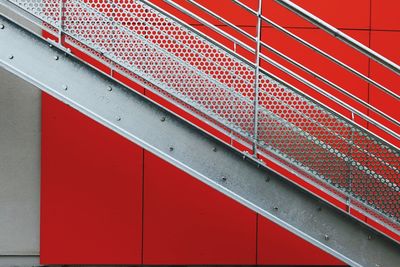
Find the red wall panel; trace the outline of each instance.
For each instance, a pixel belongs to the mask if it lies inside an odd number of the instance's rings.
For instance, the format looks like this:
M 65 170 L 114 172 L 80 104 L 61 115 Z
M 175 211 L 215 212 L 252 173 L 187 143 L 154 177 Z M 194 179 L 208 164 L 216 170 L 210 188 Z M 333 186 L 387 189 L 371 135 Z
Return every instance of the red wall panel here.
M 58 263 L 116 264 L 121 263 L 140 264 L 143 256 L 144 264 L 255 264 L 257 259 L 259 264 L 334 265 L 342 263 L 259 215 L 257 228 L 256 214 L 140 148 L 45 94 L 43 98 L 41 245 L 41 260 L 43 264 Z M 398 54 L 400 27 L 398 12 L 400 2 L 393 0 L 316 1 L 297 0 L 293 1 L 336 27 L 352 29 L 345 32 L 363 43 L 369 44 L 370 12 L 372 15 L 372 28 L 382 30 L 399 30 L 399 32 L 380 31 L 372 32 L 371 39 L 372 48 L 399 63 Z M 399 119 L 397 105 L 373 88 L 323 59 L 310 50 L 269 28 L 262 31 L 264 40 L 343 86 L 362 98 L 381 108 Z M 296 33 L 334 54 L 364 74 L 368 74 L 368 60 L 317 29 L 290 29 Z M 228 0 L 218 1 L 198 0 L 202 4 L 254 34 L 255 18 Z M 314 27 L 309 23 L 276 4 L 274 0 L 265 0 L 264 15 L 286 26 L 295 28 Z M 370 69 L 372 77 L 397 90 L 400 80 L 372 62 Z M 203 31 L 231 47 L 231 43 L 184 16 L 179 15 Z M 176 10 L 167 6 L 162 0 L 151 0 L 176 14 Z M 182 0 L 178 2 L 199 14 L 203 14 Z M 142 249 L 142 205 L 144 205 L 144 228 Z M 229 138 L 206 127 L 210 131 L 228 142 Z M 144 171 L 144 203 L 142 203 L 142 171 Z M 257 1 L 242 0 L 254 9 Z M 160 102 L 160 98 L 146 91 L 148 97 Z M 128 84 L 133 84 L 120 76 L 115 76 Z M 95 62 L 78 52 L 79 57 Z M 298 86 L 305 91 L 312 92 L 304 86 Z M 100 69 L 107 72 L 110 70 L 96 65 Z M 178 108 L 173 107 L 177 113 L 183 114 Z M 252 59 L 247 53 L 243 53 L 247 58 Z M 213 23 L 220 25 L 215 19 Z M 183 115 L 192 120 L 191 116 Z
M 234 3 L 230 0 L 220 0 L 216 1 L 202 0 L 196 0 L 196 2 L 204 6 L 215 13 L 223 16 L 223 17 L 231 22 L 241 26 L 255 25 L 256 21 L 256 17 L 252 15 L 248 12 L 240 8 Z M 191 18 L 178 11 L 173 7 L 162 0 L 149 0 L 166 11 L 191 24 L 196 25 L 201 24 L 196 20 Z M 214 18 L 207 15 L 199 9 L 185 0 L 177 0 L 173 2 L 175 2 L 187 9 L 205 18 L 215 25 L 222 25 L 224 24 Z M 251 0 L 241 0 L 241 2 L 254 9 L 257 8 L 257 1 Z
M 366 101 L 368 100 L 368 84 L 344 69 L 293 39 L 274 29 L 270 28 L 265 28 L 262 32 L 263 41 L 300 63 L 350 92 L 360 98 Z M 356 69 L 365 75 L 368 75 L 368 58 L 324 32 L 316 29 L 290 29 L 290 31 L 314 45 L 343 62 Z M 326 104 L 348 117 L 351 117 L 350 112 L 334 102 L 319 94 L 314 90 L 286 74 L 274 68 L 262 61 L 262 65 L 268 70 L 295 86 L 295 87 Z M 265 49 L 263 52 L 272 58 L 333 95 L 357 108 L 362 112 L 366 112 L 365 108 L 351 100 L 343 94 L 296 67 Z M 369 41 L 369 34 L 367 31 L 355 30 L 346 30 L 345 32 L 362 43 L 368 45 Z
M 396 32 L 396 31 L 391 32 L 387 31 L 371 31 L 371 48 L 382 54 L 398 64 L 400 64 L 400 55 L 399 51 L 400 43 L 400 31 Z M 369 96 L 370 100 L 370 103 L 394 118 L 400 121 L 400 115 L 399 102 L 392 97 L 378 89 L 372 86 L 371 87 Z M 400 95 L 400 76 L 399 76 L 375 62 L 371 62 L 371 77 L 390 89 L 397 94 Z M 398 146 L 400 146 L 400 142 L 387 134 L 381 133 L 383 132 L 370 124 L 370 129 L 381 134 L 383 136 Z M 395 129 L 393 125 L 382 120 L 374 114 L 371 114 L 372 117 L 383 123 L 390 128 Z M 397 131 L 399 131 L 399 127 L 397 127 Z
M 400 31 L 400 17 L 399 13 L 400 7 L 400 1 L 396 0 L 371 0 L 371 28 L 374 30 L 395 30 Z
M 143 150 L 127 140 L 73 109 L 46 94 L 42 94 L 42 169 L 41 192 L 41 264 L 141 264 L 142 220 L 142 163 Z
M 262 265 L 322 265 L 326 266 L 331 265 L 345 265 L 345 264 L 316 247 L 298 237 L 270 221 L 260 216 L 259 215 L 258 226 L 258 263 Z
M 308 11 L 324 20 L 335 27 L 339 28 L 354 29 L 369 29 L 370 0 L 342 0 L 328 1 L 294 0 L 293 2 Z M 264 0 L 265 4 L 264 5 L 263 14 L 272 20 L 286 27 L 315 27 L 313 25 L 277 3 L 273 0 Z
M 144 231 L 143 264 L 256 264 L 256 214 L 233 200 L 225 196 L 164 161 L 145 151 L 144 162 Z

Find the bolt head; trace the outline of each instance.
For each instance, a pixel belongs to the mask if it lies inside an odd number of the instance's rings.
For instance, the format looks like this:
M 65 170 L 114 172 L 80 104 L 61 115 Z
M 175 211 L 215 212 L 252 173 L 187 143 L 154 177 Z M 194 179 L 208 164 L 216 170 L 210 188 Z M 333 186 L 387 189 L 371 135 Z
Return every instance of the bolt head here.
M 164 122 L 166 119 L 165 115 L 164 117 L 163 115 L 160 119 L 160 121 Z
M 54 60 L 58 60 L 59 58 L 59 56 L 54 56 Z
M 68 90 L 68 86 L 67 85 L 63 85 L 62 87 L 64 90 Z
M 0 24 L 0 29 L 4 29 L 5 28 L 4 24 Z
M 227 178 L 223 176 L 222 179 L 223 183 L 224 182 L 228 179 Z
M 108 91 L 112 92 L 111 91 L 113 90 L 111 86 L 108 86 Z
M 273 207 L 274 211 L 278 211 L 278 207 L 274 207 L 274 209 Z
M 15 57 L 13 55 L 9 55 L 8 57 L 9 59 L 13 59 Z
M 117 121 L 121 121 L 121 117 L 117 116 L 116 119 Z
M 325 240 L 329 240 L 329 235 L 325 234 L 324 237 Z
M 174 147 L 170 146 L 169 149 L 171 151 L 175 150 L 174 149 Z
M 266 177 L 265 182 L 270 182 L 270 177 Z
M 214 146 L 212 150 L 214 151 L 212 152 L 214 152 L 218 151 L 217 150 L 216 146 L 215 148 Z

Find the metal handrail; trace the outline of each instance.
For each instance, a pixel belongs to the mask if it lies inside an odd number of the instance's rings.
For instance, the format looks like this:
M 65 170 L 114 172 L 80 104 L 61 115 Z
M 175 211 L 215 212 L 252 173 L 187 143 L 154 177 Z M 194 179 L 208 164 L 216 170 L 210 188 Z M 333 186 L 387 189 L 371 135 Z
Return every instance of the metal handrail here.
M 185 9 L 174 3 L 172 5 L 176 7 L 176 8 L 192 18 L 196 16 L 206 23 L 202 23 L 212 29 L 216 29 L 215 31 L 219 33 L 224 37 L 234 42 L 235 46 L 237 42 L 238 45 L 244 44 L 236 38 L 231 35 L 226 33 L 219 28 L 198 16 L 193 14 L 189 11 Z M 285 82 L 273 75 L 262 69 L 264 73 L 286 86 L 290 88 L 294 91 L 299 93 L 306 97 L 313 99 L 317 103 L 321 103 L 301 92 L 299 92 L 296 88 Z M 242 58 L 245 63 L 253 67 L 254 67 L 254 64 L 242 56 L 235 53 L 236 50 L 234 51 L 227 47 L 227 46 L 217 43 L 218 46 L 226 50 L 224 51 L 232 55 L 232 51 L 237 58 Z M 215 45 L 216 41 L 206 36 L 199 31 L 188 24 L 179 19 L 177 19 L 180 24 L 195 32 L 199 34 L 204 38 L 211 41 Z M 352 113 L 352 122 L 348 119 L 333 111 L 333 113 L 345 119 L 352 124 L 359 125 L 358 123 L 354 122 L 354 113 Z M 245 49 L 254 53 L 254 48 L 247 49 L 249 47 L 246 43 L 243 47 L 246 48 Z M 379 138 L 379 139 L 384 141 L 385 143 L 389 143 L 376 135 L 372 133 L 372 135 Z M 245 36 L 249 37 L 249 34 L 243 34 L 243 30 L 237 32 L 241 33 Z M 361 126 L 365 132 L 371 133 L 369 130 Z M 176 18 L 174 15 L 168 14 L 170 17 Z M 374 157 L 375 155 L 367 153 L 369 156 Z M 224 19 L 219 19 L 219 21 L 224 21 L 229 22 Z M 325 106 L 326 109 L 332 111 L 332 109 Z M 354 142 L 352 136 L 350 143 Z M 253 38 L 249 39 L 254 41 L 255 37 L 251 37 Z M 190 2 L 193 2 L 193 0 L 186 0 Z M 170 2 L 167 0 L 165 0 L 165 2 Z M 353 130 L 351 135 L 353 136 Z M 361 149 L 358 146 L 357 149 Z M 280 65 L 276 65 L 277 67 Z
M 269 111 L 264 108 L 261 108 L 260 106 L 260 111 L 263 111 L 269 114 L 268 116 L 273 116 L 274 118 L 279 120 L 285 123 L 286 124 L 290 125 L 292 124 L 288 122 L 279 117 L 276 116 L 276 115 Z M 318 144 L 319 146 L 323 146 L 323 142 L 320 141 L 320 142 L 315 143 Z M 349 161 L 353 162 L 357 165 L 361 165 L 355 161 L 348 159 Z M 331 149 L 332 148 L 328 145 L 326 145 L 327 149 Z M 230 88 L 224 87 L 224 88 L 229 90 L 230 91 L 231 91 Z M 123 26 L 118 23 L 116 23 L 120 26 L 124 28 L 124 26 Z M 277 77 L 274 77 L 272 76 L 274 79 L 279 80 Z M 292 125 L 292 127 L 298 127 L 293 125 Z M 306 117 L 311 120 L 313 119 Z M 283 81 L 279 81 L 282 83 L 283 83 Z M 286 85 L 292 87 L 294 86 Z M 118 6 L 116 3 L 115 6 Z M 263 70 L 261 67 L 260 70 Z M 256 148 L 255 151 L 256 152 L 257 152 Z M 164 52 L 168 53 L 167 51 Z M 360 149 L 359 146 L 358 149 Z M 262 56 L 264 55 L 259 55 Z M 266 92 L 261 92 L 264 93 Z M 246 101 L 245 99 L 244 101 Z M 278 99 L 277 101 L 279 101 Z
M 295 60 L 269 45 L 261 41 L 261 46 L 269 50 L 280 57 L 286 60 L 295 66 L 301 69 L 307 73 L 320 80 L 326 84 L 334 88 L 362 105 L 368 109 L 378 114 L 394 124 L 400 127 L 400 122 L 382 111 L 361 99 L 346 90 L 338 85 L 327 79 L 321 75 L 310 69 L 301 64 Z M 215 13 L 202 5 L 193 0 L 185 0 L 203 11 L 226 25 L 232 28 L 249 39 L 255 42 L 257 41 L 255 37 L 250 34 L 227 20 L 219 16 Z
M 187 0 L 187 1 L 192 3 L 200 8 L 201 7 L 205 9 L 209 12 L 211 13 L 209 14 L 216 17 L 214 18 L 220 18 L 220 22 L 221 21 L 227 24 L 230 24 L 230 22 L 210 11 L 198 3 L 192 0 Z M 322 125 L 315 121 L 311 118 L 306 115 L 301 113 L 300 115 L 312 121 L 317 124 L 321 127 L 330 132 L 331 132 L 331 130 Z M 256 38 L 239 28 L 238 28 L 240 33 L 244 35 L 248 35 L 248 37 L 252 40 L 256 41 Z M 220 31 L 220 29 L 215 27 L 214 25 L 206 21 L 203 22 L 207 24 L 212 28 L 216 28 L 216 30 Z M 359 147 L 356 147 L 361 151 L 362 151 L 372 157 L 376 157 L 375 156 L 370 154 L 366 151 Z M 185 23 L 186 27 L 191 28 L 191 30 L 196 31 L 195 29 Z M 263 91 L 263 95 L 265 93 L 271 97 L 275 99 L 275 97 Z M 339 136 L 335 133 L 331 133 L 338 137 L 342 139 L 343 137 Z M 223 69 L 225 69 L 225 67 L 223 66 L 219 66 Z M 191 16 L 188 11 L 187 16 Z M 292 86 L 288 84 L 287 85 L 292 88 L 294 86 Z M 265 70 L 261 68 L 261 70 L 266 72 Z M 277 99 L 276 99 L 279 103 L 281 101 Z M 151 3 L 145 3 L 148 4 L 151 6 Z M 186 11 L 182 9 L 181 12 L 185 11 L 186 13 Z M 241 59 L 245 61 L 244 57 Z M 252 65 L 254 67 L 254 63 L 251 63 Z M 176 6 L 177 9 L 180 6 Z M 241 78 L 241 75 L 237 77 Z M 295 112 L 299 112 L 296 109 Z M 291 109 L 290 105 L 288 108 Z M 192 17 L 196 19 L 197 17 Z M 175 18 L 173 18 L 177 20 L 179 19 Z M 246 79 L 244 81 L 247 83 Z M 184 23 L 184 22 L 181 21 L 181 23 Z M 199 16 L 198 18 L 201 19 Z M 263 45 L 263 43 L 260 44 Z M 275 79 L 277 79 L 276 76 Z M 348 142 L 347 139 L 346 142 Z
M 390 90 L 384 86 L 363 74 L 327 53 L 308 42 L 304 40 L 298 36 L 287 30 L 278 24 L 262 15 L 262 19 L 276 29 L 284 33 L 290 37 L 323 56 L 338 65 L 372 85 L 376 87 L 382 91 L 387 93 L 393 97 L 399 100 L 400 96 Z M 254 15 L 256 15 L 255 11 L 244 4 L 237 0 L 230 0 L 239 6 L 243 8 Z
M 355 200 L 354 209 L 381 222 L 388 228 L 398 232 L 400 214 L 394 209 L 399 203 L 392 204 L 390 197 L 394 197 L 399 188 L 397 160 L 399 149 L 365 128 L 262 68 L 252 60 L 247 59 L 209 37 L 205 36 L 181 20 L 159 9 L 151 10 L 152 6 L 143 4 L 144 0 L 137 1 L 138 9 L 137 14 L 126 9 L 118 10 L 117 16 L 132 18 L 135 23 L 129 24 L 114 20 L 114 15 L 104 14 L 97 6 L 93 7 L 77 0 L 67 6 L 65 19 L 67 27 L 57 29 L 78 41 L 109 59 L 117 65 L 126 68 L 161 90 L 170 95 L 174 104 L 174 98 L 191 108 L 209 123 L 223 125 L 223 133 L 229 133 L 249 149 L 252 142 L 260 150 L 259 155 L 285 168 L 333 196 L 344 204 L 345 198 Z M 347 166 L 355 169 L 349 174 L 364 180 L 373 179 L 388 197 L 381 199 L 389 202 L 383 206 L 374 199 L 358 193 L 357 188 L 364 188 L 363 185 L 353 187 L 346 184 L 347 178 Z M 260 99 L 259 108 L 253 107 L 254 83 L 254 71 L 257 65 L 260 71 Z M 252 108 L 259 112 L 260 139 L 253 140 Z M 112 20 L 112 35 L 99 38 L 97 35 L 91 36 L 92 25 L 96 23 L 97 30 L 108 28 Z M 260 58 L 281 69 L 296 79 L 303 79 L 271 59 L 260 53 Z M 189 57 L 197 61 L 193 63 L 181 53 L 189 46 L 180 37 L 193 41 L 194 48 Z M 53 17 L 47 18 L 42 8 L 30 10 L 28 6 L 27 11 L 40 16 L 46 24 Z M 138 50 L 137 55 L 125 57 L 132 47 Z M 162 36 L 168 39 L 167 45 L 157 45 Z M 318 91 L 323 90 L 304 79 L 303 82 Z M 237 38 L 225 33 L 225 37 L 238 44 Z M 254 54 L 256 49 L 242 42 Z M 128 40 L 116 38 L 127 35 L 131 36 Z M 123 53 L 113 53 L 122 46 Z M 193 82 L 187 83 L 189 77 L 194 75 Z M 175 85 L 173 79 L 183 79 Z M 211 83 L 216 85 L 214 89 L 208 87 Z M 122 32 L 118 35 L 114 35 L 114 30 Z M 141 14 L 149 15 L 148 21 Z M 145 65 L 148 72 L 141 72 Z M 199 96 L 197 99 L 191 98 L 193 94 Z M 102 45 L 103 41 L 112 46 Z M 124 40 L 121 44 L 114 40 Z M 263 15 L 258 14 L 259 21 Z M 82 23 L 80 19 L 89 21 Z M 54 25 L 59 25 L 56 19 Z M 143 27 L 148 27 L 143 33 Z M 235 85 L 239 80 L 240 86 Z M 89 35 L 86 40 L 85 33 Z
M 400 66 L 359 42 L 326 22 L 297 5 L 289 0 L 274 0 L 279 4 L 292 11 L 318 27 L 319 28 L 327 32 L 342 41 L 346 43 L 365 55 L 399 75 L 400 75 Z
M 331 100 L 339 104 L 351 112 L 359 116 L 375 126 L 386 132 L 397 139 L 400 139 L 400 135 L 367 115 L 329 93 L 324 90 L 318 86 L 290 70 L 273 60 L 261 53 L 260 54 L 261 58 L 269 63 L 274 66 L 285 72 L 294 78 L 305 84 Z M 177 9 L 183 13 L 200 22 L 211 29 L 250 52 L 254 54 L 255 53 L 255 49 L 231 35 L 222 30 L 211 23 L 176 3 L 171 0 L 163 0 L 167 3 Z M 384 141 L 394 147 L 396 146 L 378 136 L 374 134 L 373 135 Z M 248 64 L 254 68 L 257 66 L 253 63 L 246 60 Z M 294 90 L 299 93 L 306 95 L 294 87 L 290 86 Z M 265 74 L 272 75 L 264 69 L 260 68 Z M 344 117 L 336 111 L 332 110 L 335 114 Z M 369 130 L 357 124 L 360 127 L 367 131 L 371 133 Z M 398 125 L 398 122 L 391 118 L 391 121 L 394 120 L 394 124 Z M 353 124 L 356 124 L 354 121 L 348 121 Z M 252 11 L 255 15 L 258 13 L 253 10 Z M 389 115 L 385 114 L 387 117 L 391 117 Z M 149 1 L 142 1 L 147 3 Z M 242 5 L 244 4 L 238 2 Z M 264 17 L 261 15 L 262 19 Z M 276 76 L 273 78 L 277 78 Z

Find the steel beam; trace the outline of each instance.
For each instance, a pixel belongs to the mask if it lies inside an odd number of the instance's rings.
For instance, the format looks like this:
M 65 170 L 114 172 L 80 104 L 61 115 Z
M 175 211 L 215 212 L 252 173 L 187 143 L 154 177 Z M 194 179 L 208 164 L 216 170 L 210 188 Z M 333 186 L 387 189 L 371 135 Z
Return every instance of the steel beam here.
M 400 261 L 400 248 L 398 244 L 368 227 L 295 185 L 283 177 L 260 165 L 250 157 L 245 157 L 240 152 L 228 146 L 205 133 L 195 126 L 164 109 L 150 100 L 91 68 L 91 67 L 58 49 L 49 47 L 47 42 L 0 16 L 0 24 L 4 25 L 0 32 L 0 66 L 32 84 L 135 143 L 251 209 L 325 251 L 353 266 L 397 266 Z

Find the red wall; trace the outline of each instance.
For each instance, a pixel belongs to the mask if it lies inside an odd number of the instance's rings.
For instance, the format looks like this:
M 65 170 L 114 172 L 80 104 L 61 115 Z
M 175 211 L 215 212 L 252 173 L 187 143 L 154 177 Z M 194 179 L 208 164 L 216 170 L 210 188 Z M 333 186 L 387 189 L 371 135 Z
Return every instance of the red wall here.
M 267 220 L 148 152 L 133 144 L 73 109 L 48 95 L 43 94 L 42 101 L 42 163 L 41 222 L 41 264 L 48 264 L 246 264 L 339 264 L 340 262 Z
M 143 149 L 114 133 L 73 109 L 46 94 L 42 94 L 42 164 L 41 187 L 41 234 L 40 238 L 41 252 L 42 263 L 62 264 L 87 263 L 96 264 L 113 263 L 118 264 L 137 263 L 141 262 L 142 248 L 141 236 L 142 232 L 143 193 L 142 189 L 143 157 Z
M 339 265 L 339 261 L 321 251 L 230 199 L 224 196 L 126 140 L 47 95 L 43 94 L 42 103 L 42 191 L 41 214 L 41 263 L 46 264 L 117 264 L 254 264 Z M 395 61 L 400 62 L 398 50 L 400 43 L 400 18 L 395 11 L 400 9 L 400 2 L 393 0 L 316 1 L 300 0 L 295 2 L 341 29 L 355 38 Z M 369 74 L 399 93 L 399 79 L 365 57 L 344 46 L 277 5 L 273 0 L 265 0 L 265 14 L 311 42 L 315 42 L 328 51 L 333 51 L 339 58 L 365 74 Z M 360 97 L 378 106 L 399 119 L 400 115 L 396 106 L 377 90 L 268 27 L 263 28 L 263 37 L 266 42 L 273 45 L 306 65 L 319 71 L 339 84 L 350 89 Z M 254 34 L 254 19 L 227 0 L 211 1 L 199 1 Z M 251 5 L 255 0 L 242 1 Z M 154 0 L 157 4 L 164 5 L 161 0 Z

